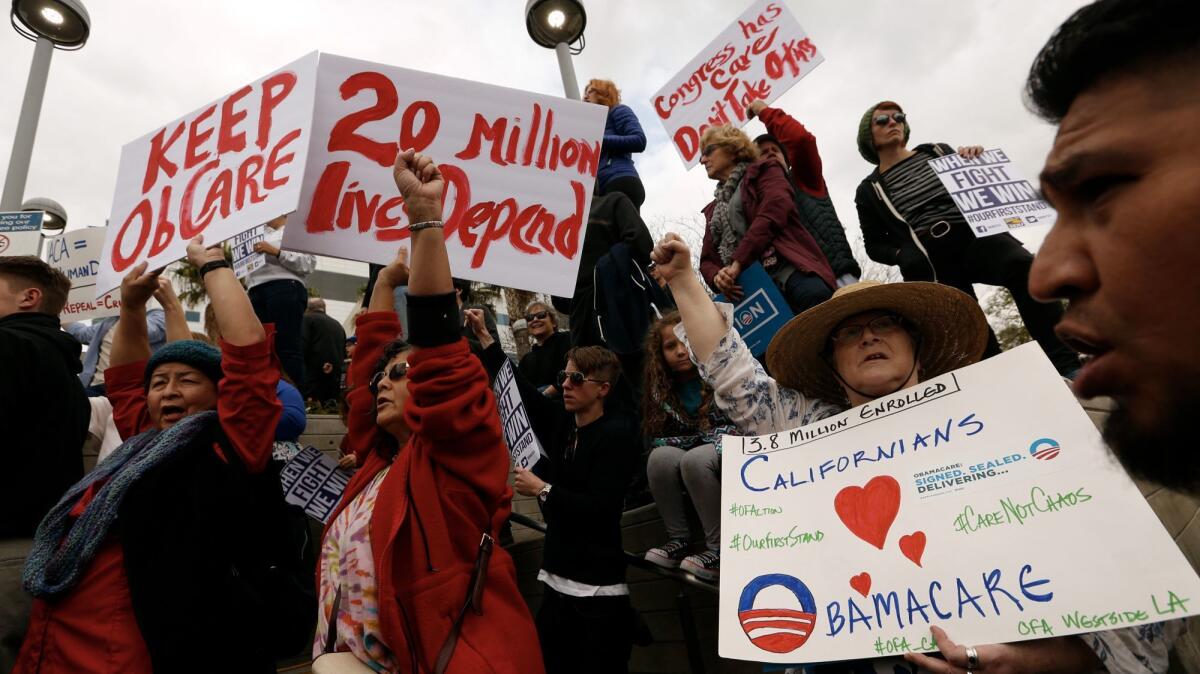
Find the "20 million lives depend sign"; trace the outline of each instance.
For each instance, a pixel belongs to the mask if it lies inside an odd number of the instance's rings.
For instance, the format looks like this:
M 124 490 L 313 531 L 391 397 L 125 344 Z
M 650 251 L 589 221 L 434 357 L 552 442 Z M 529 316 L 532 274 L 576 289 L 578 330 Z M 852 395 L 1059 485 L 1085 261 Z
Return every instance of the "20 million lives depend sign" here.
M 444 228 L 453 273 L 461 278 L 568 296 L 572 294 L 599 160 L 606 107 L 325 54 L 312 53 L 124 146 L 97 288 L 101 294 L 118 286 L 122 277 L 143 260 L 154 270 L 184 256 L 188 241 L 199 234 L 211 246 L 290 212 L 284 232 L 284 249 L 379 263 L 388 263 L 409 240 L 409 217 L 391 175 L 399 145 L 434 157 L 446 181 Z
M 1200 611 L 1200 581 L 1138 490 L 1105 447 L 1095 427 L 1036 343 L 1031 343 L 803 427 L 757 437 L 724 436 L 722 443 L 722 567 L 719 609 L 719 652 L 723 657 L 783 663 L 806 663 L 888 656 L 935 649 L 929 627 L 939 625 L 959 644 L 991 644 L 1135 626 L 1189 616 Z

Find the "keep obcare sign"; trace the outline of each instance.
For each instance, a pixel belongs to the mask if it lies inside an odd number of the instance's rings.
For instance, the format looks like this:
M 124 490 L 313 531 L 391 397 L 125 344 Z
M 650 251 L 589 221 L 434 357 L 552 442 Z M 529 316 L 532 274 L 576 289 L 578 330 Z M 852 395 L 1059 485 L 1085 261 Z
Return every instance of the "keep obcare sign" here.
M 708 127 L 730 124 L 740 128 L 750 120 L 746 109 L 750 102 L 760 99 L 768 103 L 776 99 L 823 61 L 823 57 L 782 0 L 758 0 L 723 31 L 650 99 L 651 106 L 664 126 L 686 169 L 694 166 L 701 157 L 700 137 Z
M 1200 611 L 1200 581 L 1135 486 L 1105 448 L 1096 429 L 1037 345 L 1032 343 L 796 430 L 758 437 L 724 437 L 722 447 L 722 571 L 719 611 L 719 651 L 723 657 L 786 663 L 807 663 L 935 650 L 929 627 L 941 626 L 960 644 L 988 644 L 1098 631 L 1184 617 Z
M 284 249 L 387 264 L 409 237 L 409 218 L 391 174 L 398 144 L 436 158 L 446 181 L 444 227 L 453 272 L 461 278 L 562 295 L 572 295 L 601 146 L 606 109 L 599 106 L 325 54 L 314 53 L 203 109 L 147 135 L 124 148 L 101 290 L 115 288 L 130 267 L 144 259 L 155 269 L 183 256 L 187 240 L 202 232 L 207 244 L 222 241 L 284 213 L 292 213 L 284 232 Z

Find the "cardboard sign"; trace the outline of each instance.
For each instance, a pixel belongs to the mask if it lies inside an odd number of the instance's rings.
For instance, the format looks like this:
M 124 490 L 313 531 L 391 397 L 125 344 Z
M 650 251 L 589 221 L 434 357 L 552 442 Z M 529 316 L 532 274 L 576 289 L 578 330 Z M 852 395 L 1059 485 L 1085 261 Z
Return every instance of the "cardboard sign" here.
M 807 663 L 935 650 L 929 630 L 936 623 L 959 644 L 992 644 L 1126 627 L 1188 616 L 1200 611 L 1200 581 L 1131 480 L 1103 445 L 1101 436 L 1039 347 L 1032 343 L 801 428 L 759 437 L 722 438 L 722 567 L 719 609 L 719 653 L 724 657 L 758 661 Z
M 290 217 L 284 235 L 284 249 L 384 264 L 390 262 L 409 236 L 407 213 L 391 174 L 398 144 L 436 158 L 446 181 L 444 229 L 454 276 L 508 287 L 572 296 L 607 112 L 605 107 L 330 55 L 321 54 L 308 169 L 297 212 Z
M 507 360 L 499 372 L 493 386 L 505 438 L 514 466 L 524 469 L 531 469 L 544 453 L 536 436 L 533 431 L 516 383 L 514 368 L 511 362 Z
M 317 56 L 314 52 L 192 113 L 170 123 L 123 147 L 113 205 L 97 286 L 98 295 L 116 288 L 130 268 L 144 260 L 155 270 L 183 257 L 189 240 L 203 233 L 206 244 L 216 244 L 293 209 L 298 199 L 309 146 L 309 130 L 316 77 Z
M 310 517 L 325 523 L 337 505 L 351 477 L 350 473 L 339 468 L 336 461 L 311 446 L 307 446 L 286 463 L 281 472 L 281 485 L 287 502 L 302 507 Z
M 10 212 L 0 213 L 0 256 L 12 256 L 37 255 L 41 239 L 40 229 L 45 213 L 39 210 L 30 212 Z
M 1053 225 L 1057 217 L 1056 211 L 1043 199 L 1036 188 L 1018 175 L 1004 151 L 992 148 L 973 160 L 966 160 L 956 153 L 928 161 L 978 238 L 1030 226 Z
M 233 269 L 237 278 L 243 278 L 266 265 L 265 255 L 254 251 L 254 244 L 265 240 L 265 226 L 259 226 L 236 235 L 229 241 L 232 249 Z
M 779 289 L 760 263 L 755 262 L 739 275 L 737 280 L 743 291 L 743 300 L 734 306 L 733 313 L 734 326 L 748 347 L 755 356 L 761 356 L 766 350 L 772 338 L 794 315 Z M 715 300 L 719 302 L 730 301 L 722 295 L 716 295 Z
M 740 128 L 749 120 L 746 108 L 750 102 L 760 99 L 770 104 L 823 61 L 823 57 L 782 0 L 758 0 L 721 33 L 651 98 L 651 104 L 667 131 L 686 168 L 694 166 L 700 159 L 700 139 L 707 127 L 731 124 Z
M 96 297 L 95 287 L 100 270 L 103 247 L 106 231 L 104 227 L 89 227 L 65 232 L 61 235 L 47 238 L 43 247 L 43 257 L 51 266 L 60 270 L 70 279 L 72 285 L 67 302 L 60 314 L 60 319 L 65 322 L 77 321 L 118 315 L 120 311 L 120 295 L 118 290 Z

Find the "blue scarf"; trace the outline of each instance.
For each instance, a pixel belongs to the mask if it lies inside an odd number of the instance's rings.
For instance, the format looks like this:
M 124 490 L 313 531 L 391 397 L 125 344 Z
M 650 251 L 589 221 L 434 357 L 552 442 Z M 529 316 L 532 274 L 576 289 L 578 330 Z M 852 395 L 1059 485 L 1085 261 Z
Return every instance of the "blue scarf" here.
M 79 482 L 75 484 L 49 512 L 39 525 L 23 573 L 23 586 L 33 597 L 46 598 L 61 595 L 72 588 L 90 563 L 118 517 L 120 506 L 130 487 L 149 471 L 188 446 L 217 419 L 217 411 L 205 411 L 187 417 L 166 430 L 150 430 L 127 440 Z M 90 485 L 106 481 L 81 515 L 72 522 L 69 514 Z

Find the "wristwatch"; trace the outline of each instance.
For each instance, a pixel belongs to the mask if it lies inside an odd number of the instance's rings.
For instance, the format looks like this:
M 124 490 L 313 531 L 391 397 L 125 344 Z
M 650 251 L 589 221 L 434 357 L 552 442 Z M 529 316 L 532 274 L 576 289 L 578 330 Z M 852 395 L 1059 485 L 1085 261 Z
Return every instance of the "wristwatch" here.
M 219 268 L 229 268 L 231 265 L 224 259 L 220 259 L 218 260 L 214 260 L 204 263 L 199 269 L 199 275 L 201 279 L 208 273 Z
M 552 484 L 546 483 L 537 494 L 538 501 L 544 504 L 546 501 L 551 490 Z

